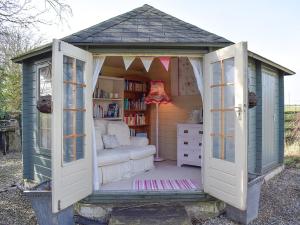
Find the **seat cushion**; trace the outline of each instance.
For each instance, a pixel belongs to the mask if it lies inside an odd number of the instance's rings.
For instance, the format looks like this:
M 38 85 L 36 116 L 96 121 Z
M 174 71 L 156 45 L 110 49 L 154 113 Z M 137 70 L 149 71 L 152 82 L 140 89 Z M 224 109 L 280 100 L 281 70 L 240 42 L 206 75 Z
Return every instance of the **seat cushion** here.
M 96 140 L 96 147 L 97 151 L 102 150 L 104 149 L 104 145 L 102 139 L 102 135 L 107 134 L 107 126 L 108 122 L 104 120 L 98 120 L 94 119 L 95 132 Z
M 98 166 L 104 166 L 109 165 L 116 164 L 128 161 L 130 160 L 130 154 L 128 151 L 124 151 L 117 148 L 118 149 L 112 149 L 100 151 L 98 155 Z
M 108 124 L 107 129 L 108 134 L 112 135 L 116 135 L 117 138 L 120 144 L 121 145 L 123 146 L 130 145 L 130 131 L 128 125 L 123 122 L 113 122 Z
M 121 146 L 114 149 L 112 150 L 116 150 L 120 152 L 126 152 L 128 153 L 131 160 L 139 159 L 147 157 L 155 154 L 156 150 L 155 146 L 153 145 L 149 145 L 141 147 L 139 146 L 132 146 L 128 145 L 130 146 Z

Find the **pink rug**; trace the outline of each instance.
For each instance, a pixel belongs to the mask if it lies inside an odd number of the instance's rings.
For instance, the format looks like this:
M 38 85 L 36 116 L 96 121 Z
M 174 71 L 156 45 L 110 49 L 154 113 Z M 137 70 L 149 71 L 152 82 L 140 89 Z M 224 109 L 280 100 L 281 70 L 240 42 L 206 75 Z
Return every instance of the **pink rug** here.
M 144 191 L 151 190 L 149 191 L 169 190 L 193 190 L 199 188 L 199 186 L 193 180 L 189 179 L 162 179 L 164 180 L 156 179 L 148 179 L 146 180 L 138 179 L 133 181 L 133 189 L 136 190 L 140 191 Z

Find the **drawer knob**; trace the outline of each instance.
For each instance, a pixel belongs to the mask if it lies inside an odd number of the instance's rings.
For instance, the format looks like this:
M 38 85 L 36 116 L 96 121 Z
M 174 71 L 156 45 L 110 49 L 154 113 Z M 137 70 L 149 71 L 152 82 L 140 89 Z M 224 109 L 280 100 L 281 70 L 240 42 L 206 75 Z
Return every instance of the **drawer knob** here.
M 188 142 L 186 141 L 185 140 L 184 145 L 188 145 Z
M 188 133 L 188 130 L 184 130 L 184 133 Z
M 188 157 L 188 154 L 184 154 L 184 157 Z
M 199 159 L 201 159 L 201 155 L 199 155 Z
M 199 131 L 199 134 L 203 134 L 203 131 Z
M 202 146 L 202 143 L 199 143 L 199 146 Z

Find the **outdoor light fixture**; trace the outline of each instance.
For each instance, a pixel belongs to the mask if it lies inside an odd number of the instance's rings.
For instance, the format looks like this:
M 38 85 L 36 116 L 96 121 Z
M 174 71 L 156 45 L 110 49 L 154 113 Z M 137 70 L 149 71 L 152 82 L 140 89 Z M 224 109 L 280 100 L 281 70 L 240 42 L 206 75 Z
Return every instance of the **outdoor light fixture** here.
M 159 119 L 158 114 L 159 108 L 159 104 L 165 104 L 171 102 L 171 100 L 167 94 L 166 93 L 164 87 L 164 82 L 161 80 L 152 80 L 150 84 L 151 84 L 150 91 L 148 95 L 145 99 L 145 103 L 148 104 L 155 104 L 156 106 L 156 155 L 154 159 L 155 162 L 163 161 L 163 159 L 159 157 L 158 135 Z

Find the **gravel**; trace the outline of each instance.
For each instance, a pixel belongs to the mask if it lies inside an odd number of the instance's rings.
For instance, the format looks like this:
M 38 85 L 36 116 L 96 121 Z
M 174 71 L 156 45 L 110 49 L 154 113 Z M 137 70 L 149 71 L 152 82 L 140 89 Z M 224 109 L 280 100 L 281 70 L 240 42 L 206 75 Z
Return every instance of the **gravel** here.
M 29 201 L 25 198 L 20 190 L 11 186 L 22 182 L 22 169 L 21 152 L 10 152 L 8 155 L 4 156 L 0 152 L 0 221 L 0 225 L 33 225 L 37 224 L 35 216 Z M 1 190 L 9 188 L 10 189 L 1 193 Z
M 286 169 L 280 174 L 267 182 L 263 184 L 262 189 L 260 201 L 260 205 L 258 218 L 253 221 L 250 225 L 300 225 L 300 169 L 294 168 Z M 203 225 L 232 225 L 237 224 L 227 219 L 223 215 L 217 218 L 214 218 L 204 222 Z
M 284 170 L 281 174 L 272 179 L 263 185 L 262 189 L 259 214 L 258 218 L 251 223 L 251 225 L 300 225 L 300 168 L 289 168 Z M 10 190 L 0 193 L 0 225 L 33 225 L 37 224 L 35 216 L 28 200 L 23 196 L 21 191 L 15 188 L 11 188 Z M 18 152 L 12 152 L 5 156 L 0 153 L 0 191 L 22 181 L 22 169 L 21 154 Z M 207 225 L 233 225 L 237 224 L 229 220 L 223 215 L 206 221 L 200 224 Z

